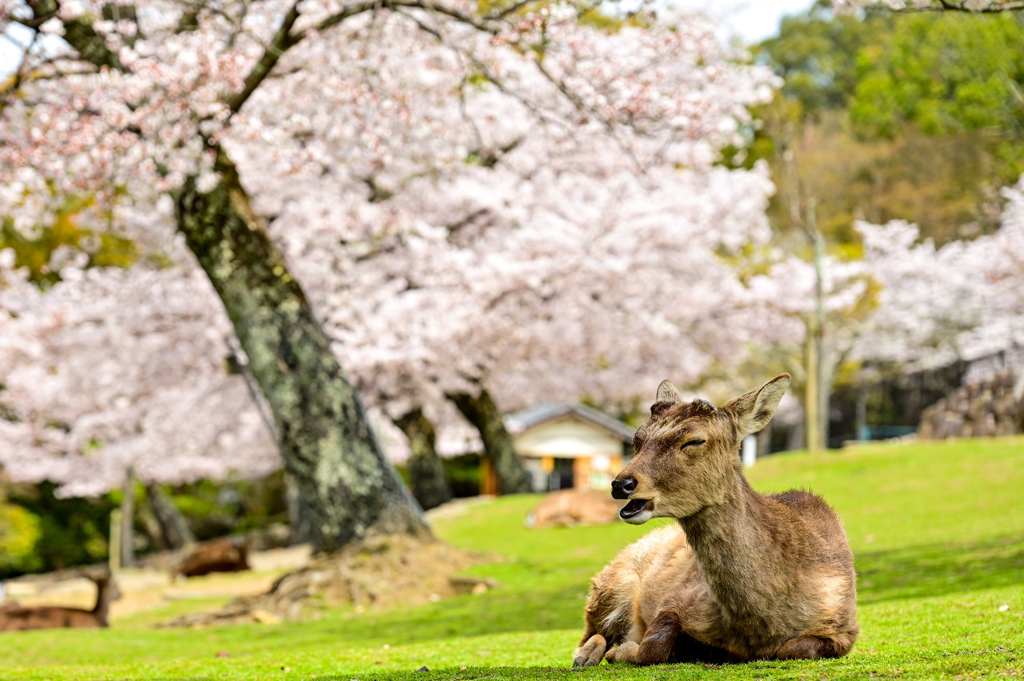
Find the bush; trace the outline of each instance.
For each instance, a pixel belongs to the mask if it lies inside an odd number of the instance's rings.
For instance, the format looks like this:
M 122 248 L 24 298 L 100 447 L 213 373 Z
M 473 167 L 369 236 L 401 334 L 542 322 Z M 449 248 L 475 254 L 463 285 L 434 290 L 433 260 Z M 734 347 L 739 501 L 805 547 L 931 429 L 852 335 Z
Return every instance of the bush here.
M 41 561 L 34 551 L 41 535 L 40 519 L 20 506 L 5 503 L 0 495 L 0 579 L 40 569 Z
M 33 560 L 30 566 L 23 566 L 13 571 L 17 574 L 40 571 L 44 572 L 106 561 L 108 556 L 108 537 L 110 513 L 116 505 L 109 495 L 96 499 L 57 499 L 54 494 L 55 484 L 44 482 L 37 485 L 18 484 L 8 487 L 9 502 L 37 520 L 39 535 L 35 543 Z

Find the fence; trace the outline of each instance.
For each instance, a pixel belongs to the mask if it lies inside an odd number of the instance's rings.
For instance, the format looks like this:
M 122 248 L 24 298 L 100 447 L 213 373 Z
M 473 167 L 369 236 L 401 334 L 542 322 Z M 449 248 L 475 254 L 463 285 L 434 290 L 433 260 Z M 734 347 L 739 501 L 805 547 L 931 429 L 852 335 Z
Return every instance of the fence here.
M 836 390 L 830 402 L 830 424 L 828 446 L 837 447 L 850 440 L 885 439 L 905 435 L 915 431 L 920 422 L 925 409 L 955 392 L 960 387 L 988 380 L 1002 372 L 1020 374 L 1024 367 L 1024 346 L 1013 346 L 996 353 L 968 361 L 959 361 L 943 367 L 904 374 L 887 376 L 875 381 L 854 386 L 845 386 Z

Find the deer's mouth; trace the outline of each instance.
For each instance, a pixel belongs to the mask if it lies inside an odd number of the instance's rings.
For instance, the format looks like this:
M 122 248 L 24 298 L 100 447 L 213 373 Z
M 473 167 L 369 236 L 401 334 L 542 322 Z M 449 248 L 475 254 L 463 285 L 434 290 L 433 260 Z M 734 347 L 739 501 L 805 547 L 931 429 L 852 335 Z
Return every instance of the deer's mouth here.
M 632 519 L 638 519 L 646 511 L 649 516 L 653 511 L 654 504 L 652 499 L 630 499 L 621 509 L 619 514 L 622 519 L 628 521 Z

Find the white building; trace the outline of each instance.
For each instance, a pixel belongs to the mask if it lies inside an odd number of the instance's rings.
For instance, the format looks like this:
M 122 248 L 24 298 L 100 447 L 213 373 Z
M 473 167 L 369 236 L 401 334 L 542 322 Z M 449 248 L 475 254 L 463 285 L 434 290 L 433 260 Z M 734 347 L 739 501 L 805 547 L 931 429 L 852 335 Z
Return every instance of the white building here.
M 568 488 L 608 490 L 612 479 L 633 455 L 632 440 L 635 429 L 603 412 L 581 405 L 542 403 L 506 416 L 505 423 L 514 440 L 515 449 L 533 482 L 534 490 L 538 492 Z M 493 493 L 497 487 L 493 474 L 485 468 L 482 472 L 482 493 Z

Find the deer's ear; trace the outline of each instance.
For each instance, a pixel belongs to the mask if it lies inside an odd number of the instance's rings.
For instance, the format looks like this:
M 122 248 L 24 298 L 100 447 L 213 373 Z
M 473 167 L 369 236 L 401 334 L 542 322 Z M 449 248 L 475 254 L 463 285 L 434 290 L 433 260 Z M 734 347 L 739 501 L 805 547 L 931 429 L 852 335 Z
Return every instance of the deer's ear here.
M 671 403 L 680 402 L 682 398 L 676 388 L 670 380 L 664 380 L 659 386 L 657 391 L 656 402 L 666 402 Z
M 790 384 L 791 378 L 789 374 L 781 374 L 764 385 L 741 396 L 724 405 L 722 409 L 730 412 L 734 415 L 743 434 L 753 434 L 764 428 L 773 416 L 782 397 Z

